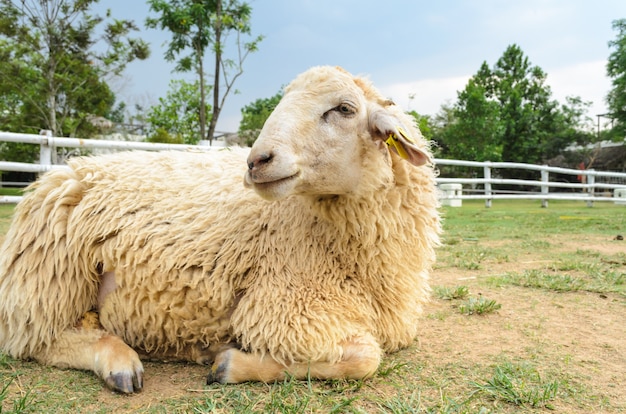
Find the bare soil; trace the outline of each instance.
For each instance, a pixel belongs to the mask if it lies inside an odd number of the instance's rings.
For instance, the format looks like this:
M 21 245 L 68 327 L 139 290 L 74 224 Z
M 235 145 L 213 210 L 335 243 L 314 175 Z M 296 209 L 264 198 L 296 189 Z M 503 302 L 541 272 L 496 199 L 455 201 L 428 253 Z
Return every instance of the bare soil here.
M 626 304 L 624 297 L 614 294 L 603 294 L 584 292 L 557 292 L 513 286 L 491 287 L 483 282 L 485 278 L 510 271 L 542 268 L 552 261 L 535 257 L 520 257 L 515 260 L 501 263 L 484 263 L 479 270 L 464 270 L 454 267 L 437 268 L 432 276 L 432 284 L 452 287 L 462 285 L 468 286 L 471 293 L 495 300 L 503 306 L 497 313 L 483 316 L 470 317 L 455 311 L 452 301 L 433 299 L 426 307 L 419 337 L 415 346 L 403 351 L 401 357 L 418 360 L 434 370 L 460 363 L 468 368 L 493 365 L 500 359 L 529 360 L 554 372 L 544 373 L 564 376 L 585 387 L 588 394 L 607 401 L 607 412 L 619 412 L 626 409 Z M 127 409 L 146 408 L 154 401 L 183 396 L 192 393 L 206 393 L 203 387 L 208 368 L 191 364 L 164 364 L 147 362 L 146 367 L 146 380 L 144 392 L 121 400 L 119 395 L 103 389 L 98 398 L 100 403 L 112 408 Z M 611 255 L 626 252 L 626 242 L 618 243 L 608 238 L 581 236 L 575 240 L 569 237 L 561 239 L 550 239 L 552 253 L 584 250 Z M 602 403 L 580 401 L 580 407 L 560 406 L 557 400 L 555 412 L 586 412 Z
M 446 313 L 445 319 L 425 317 L 415 357 L 430 359 L 440 365 L 461 361 L 469 367 L 493 364 L 500 358 L 531 360 L 583 386 L 587 388 L 588 394 L 605 399 L 616 413 L 626 409 L 626 301 L 623 295 L 585 292 L 561 292 L 513 286 L 493 287 L 483 281 L 490 276 L 525 270 L 542 269 L 554 262 L 550 257 L 565 252 L 586 252 L 612 256 L 626 253 L 626 242 L 599 236 L 555 236 L 549 239 L 550 247 L 543 257 L 517 257 L 509 261 L 483 263 L 480 270 L 461 270 L 457 268 L 439 268 L 434 272 L 432 284 L 447 286 L 467 285 L 471 292 L 495 300 L 503 306 L 500 310 L 485 317 L 469 318 L 462 314 L 449 312 L 451 305 L 449 301 L 433 300 L 425 311 L 427 315 Z M 582 400 L 583 408 L 555 406 L 556 412 L 591 412 Z M 626 263 L 621 261 L 621 272 L 626 274 Z
M 435 298 L 426 306 L 419 336 L 414 346 L 385 358 L 413 361 L 420 364 L 424 376 L 440 382 L 437 386 L 424 387 L 423 400 L 437 400 L 437 392 L 467 394 L 466 382 L 485 378 L 484 372 L 502 360 L 529 361 L 538 366 L 541 376 L 566 378 L 570 385 L 570 394 L 581 393 L 580 401 L 575 395 L 565 399 L 554 399 L 553 412 L 579 413 L 596 412 L 626 412 L 626 300 L 624 295 L 611 293 L 567 292 L 561 293 L 549 290 L 487 283 L 489 277 L 515 271 L 547 268 L 553 261 L 551 257 L 565 252 L 574 253 L 583 251 L 612 256 L 626 253 L 626 242 L 602 236 L 568 236 L 550 237 L 549 250 L 540 255 L 510 254 L 508 260 L 486 260 L 474 271 L 446 264 L 446 252 L 441 252 L 441 263 L 432 274 L 432 285 L 455 287 L 464 284 L 473 296 L 481 296 L 495 300 L 503 306 L 497 312 L 486 315 L 464 315 L 457 311 L 458 302 Z M 191 364 L 145 362 L 145 389 L 137 395 L 121 396 L 102 387 L 89 404 L 82 406 L 87 410 L 105 407 L 108 412 L 162 412 L 160 406 L 169 400 L 187 400 L 206 397 L 216 390 L 204 387 L 208 367 Z M 501 248 L 504 242 L 481 242 L 481 248 Z M 494 412 L 516 412 L 520 407 L 494 407 Z M 19 394 L 25 390 L 14 389 L 22 386 L 20 380 L 12 385 L 12 392 Z M 618 263 L 621 272 L 626 272 L 626 263 Z M 30 375 L 41 369 L 31 367 Z M 476 371 L 481 371 L 481 377 L 474 377 Z M 465 372 L 462 378 L 455 378 L 460 372 Z M 185 409 L 178 402 L 177 410 Z M 398 391 L 391 388 L 390 393 Z

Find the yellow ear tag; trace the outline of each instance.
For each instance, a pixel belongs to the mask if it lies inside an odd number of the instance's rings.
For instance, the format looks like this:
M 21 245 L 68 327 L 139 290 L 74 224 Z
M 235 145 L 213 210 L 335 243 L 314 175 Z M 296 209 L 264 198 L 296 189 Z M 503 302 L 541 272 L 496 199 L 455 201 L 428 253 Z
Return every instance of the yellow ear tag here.
M 397 137 L 394 133 L 390 133 L 388 139 L 384 142 L 389 146 L 393 145 L 396 151 L 400 157 L 404 159 L 408 159 L 409 157 L 406 151 L 399 141 Z M 401 136 L 405 139 L 411 143 L 415 144 L 415 141 L 411 138 L 408 135 L 402 128 L 398 127 L 397 129 Z
M 413 144 L 417 144 L 416 143 L 402 128 L 398 127 L 397 129 L 401 136 L 411 143 Z
M 388 146 L 393 146 L 400 157 L 404 159 L 408 159 L 408 155 L 402 146 L 399 142 L 395 134 L 391 133 L 386 141 L 385 141 Z

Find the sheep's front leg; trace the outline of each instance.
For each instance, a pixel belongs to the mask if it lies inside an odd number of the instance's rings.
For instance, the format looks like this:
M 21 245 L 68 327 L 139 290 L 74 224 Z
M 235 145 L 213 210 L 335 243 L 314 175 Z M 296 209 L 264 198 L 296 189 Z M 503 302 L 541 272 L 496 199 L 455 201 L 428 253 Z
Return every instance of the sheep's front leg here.
M 100 329 L 73 328 L 62 332 L 54 342 L 40 353 L 33 357 L 41 363 L 64 368 L 70 368 L 94 371 L 99 376 L 103 379 L 109 388 L 124 393 L 131 393 L 140 391 L 143 387 L 143 367 L 137 353 L 120 338 Z
M 262 358 L 257 355 L 244 352 L 234 348 L 228 349 L 218 354 L 207 378 L 207 384 L 218 382 L 223 384 L 230 383 L 239 383 L 249 381 L 255 381 L 270 382 L 284 379 L 287 374 L 298 379 L 312 378 L 319 379 L 361 379 L 369 377 L 374 374 L 380 363 L 382 351 L 374 338 L 369 335 L 350 339 L 341 344 L 343 348 L 343 356 L 340 361 L 333 363 L 325 361 L 314 361 L 307 363 L 295 363 L 285 366 L 268 357 Z

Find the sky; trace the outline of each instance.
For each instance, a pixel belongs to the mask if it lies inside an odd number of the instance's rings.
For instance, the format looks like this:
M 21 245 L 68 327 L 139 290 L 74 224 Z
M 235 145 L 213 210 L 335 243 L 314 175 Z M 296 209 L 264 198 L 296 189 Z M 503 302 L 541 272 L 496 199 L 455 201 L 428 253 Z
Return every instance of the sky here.
M 408 110 L 414 110 L 423 115 L 435 115 L 444 104 L 452 104 L 471 76 L 475 75 L 484 61 L 492 68 L 510 44 L 517 44 L 531 63 L 544 71 L 554 99 L 564 104 L 566 96 L 578 96 L 593 103 L 587 115 L 596 120 L 596 116 L 607 112 L 605 98 L 612 85 L 606 74 L 606 63 L 611 52 L 608 43 L 618 35 L 612 28 L 612 21 L 626 17 L 626 0 L 386 0 L 246 0 L 252 7 L 251 27 L 253 35 L 264 35 L 257 51 L 244 62 L 244 73 L 235 84 L 238 94 L 229 96 L 218 122 L 217 131 L 236 132 L 241 118 L 241 108 L 257 99 L 271 97 L 300 73 L 315 65 L 339 65 L 356 75 L 367 76 L 383 94 Z M 130 63 L 122 77 L 111 84 L 118 97 L 131 105 L 138 104 L 148 107 L 166 95 L 171 79 L 192 79 L 189 75 L 173 72 L 174 64 L 166 61 L 164 55 L 170 36 L 169 32 L 145 28 L 146 17 L 155 15 L 144 0 L 102 0 L 94 11 L 102 12 L 110 8 L 113 18 L 134 20 L 141 30 L 137 35 L 152 45 L 150 59 Z

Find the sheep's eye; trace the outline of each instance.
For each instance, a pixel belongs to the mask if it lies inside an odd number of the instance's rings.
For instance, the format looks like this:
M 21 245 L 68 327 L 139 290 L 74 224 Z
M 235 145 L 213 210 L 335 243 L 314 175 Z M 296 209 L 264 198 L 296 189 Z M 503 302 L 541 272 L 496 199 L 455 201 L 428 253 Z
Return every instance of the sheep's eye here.
M 338 113 L 344 117 L 350 117 L 356 114 L 356 108 L 348 103 L 343 103 L 329 110 L 323 114 L 322 119 L 327 122 L 329 115 L 333 113 Z
M 354 107 L 346 103 L 343 103 L 338 106 L 334 109 L 343 115 L 351 115 L 355 113 L 356 112 Z

